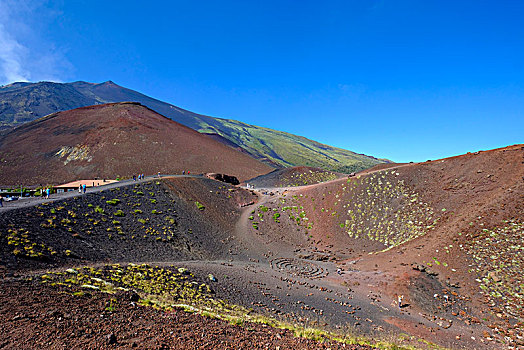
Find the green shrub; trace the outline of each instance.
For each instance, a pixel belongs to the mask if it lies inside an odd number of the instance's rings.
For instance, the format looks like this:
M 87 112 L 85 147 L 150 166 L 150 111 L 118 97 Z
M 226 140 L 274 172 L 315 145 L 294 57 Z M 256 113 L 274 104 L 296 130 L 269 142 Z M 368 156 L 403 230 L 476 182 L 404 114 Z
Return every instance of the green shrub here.
M 118 210 L 113 214 L 116 216 L 121 217 L 125 216 L 125 214 L 122 210 Z
M 203 211 L 205 208 L 205 206 L 200 203 L 201 202 L 195 201 L 195 204 L 199 210 Z
M 98 213 L 103 214 L 105 213 L 104 209 L 98 206 L 96 206 L 94 210 L 94 211 Z

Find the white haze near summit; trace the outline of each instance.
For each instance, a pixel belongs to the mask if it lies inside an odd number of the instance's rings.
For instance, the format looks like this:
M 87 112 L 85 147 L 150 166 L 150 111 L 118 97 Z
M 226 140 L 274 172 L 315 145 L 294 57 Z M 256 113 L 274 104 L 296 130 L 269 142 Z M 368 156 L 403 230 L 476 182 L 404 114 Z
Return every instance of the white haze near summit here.
M 60 13 L 44 7 L 45 1 L 5 0 L 0 0 L 0 85 L 23 81 L 63 81 L 73 68 L 70 62 L 65 58 L 65 48 L 58 48 L 41 35 L 40 30 L 57 19 Z

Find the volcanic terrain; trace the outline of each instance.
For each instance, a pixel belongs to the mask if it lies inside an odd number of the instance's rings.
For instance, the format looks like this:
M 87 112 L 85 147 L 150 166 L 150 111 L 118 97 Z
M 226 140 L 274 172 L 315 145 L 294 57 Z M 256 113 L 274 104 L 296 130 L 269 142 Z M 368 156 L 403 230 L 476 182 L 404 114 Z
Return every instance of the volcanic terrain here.
M 272 166 L 282 167 L 297 166 L 314 166 L 341 172 L 351 172 L 361 170 L 388 161 L 319 143 L 303 137 L 280 131 L 248 124 L 230 119 L 215 118 L 195 113 L 156 99 L 108 81 L 98 84 L 86 82 L 58 83 L 45 81 L 36 83 L 18 82 L 0 87 L 0 129 L 13 127 L 49 114 L 74 108 L 98 104 L 130 101 L 139 103 L 173 120 L 235 148 L 240 149 L 254 157 Z
M 522 276 L 524 228 L 524 145 L 519 145 L 423 163 L 398 165 L 383 169 L 376 169 L 351 177 L 321 178 L 313 169 L 290 170 L 292 182 L 279 183 L 286 175 L 244 181 L 257 188 L 249 189 L 198 176 L 167 176 L 123 183 L 89 190 L 85 195 L 67 193 L 27 204 L 9 202 L 0 212 L 2 284 L 0 295 L 3 323 L 0 331 L 1 347 L 8 348 L 258 348 L 383 348 L 516 349 L 524 347 L 524 281 Z M 306 184 L 293 182 L 311 175 Z M 184 314 L 182 309 L 205 316 Z M 403 295 L 402 304 L 397 303 L 398 295 Z M 292 336 L 307 336 L 309 340 Z
M 249 156 L 169 119 L 137 103 L 116 103 L 80 108 L 54 114 L 23 125 L 0 137 L 0 185 L 20 185 L 57 184 L 84 178 L 101 178 L 128 177 L 141 173 L 177 174 L 186 171 L 200 173 L 213 171 L 233 175 L 241 179 L 245 179 L 269 172 L 273 169 Z

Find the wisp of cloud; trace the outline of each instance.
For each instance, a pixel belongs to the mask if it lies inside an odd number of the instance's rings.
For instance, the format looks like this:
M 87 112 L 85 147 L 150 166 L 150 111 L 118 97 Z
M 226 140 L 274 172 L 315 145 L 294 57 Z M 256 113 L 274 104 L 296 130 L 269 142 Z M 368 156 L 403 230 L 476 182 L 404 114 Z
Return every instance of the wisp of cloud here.
M 13 38 L 7 31 L 4 25 L 0 23 L 0 83 L 3 84 L 18 81 L 29 81 L 30 75 L 22 66 L 23 57 L 27 51 L 27 49 Z
M 49 41 L 39 33 L 39 29 L 52 24 L 58 13 L 46 1 L 36 0 L 27 1 L 23 0 L 0 0 L 0 85 L 20 81 L 38 81 L 42 80 L 55 81 L 62 81 L 67 72 L 72 69 L 72 65 L 65 57 L 61 48 Z

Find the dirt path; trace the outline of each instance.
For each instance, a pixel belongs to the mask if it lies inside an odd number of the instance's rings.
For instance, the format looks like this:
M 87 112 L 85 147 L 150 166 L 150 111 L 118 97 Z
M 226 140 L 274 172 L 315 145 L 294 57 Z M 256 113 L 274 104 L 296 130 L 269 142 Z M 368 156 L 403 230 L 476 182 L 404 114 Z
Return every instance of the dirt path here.
M 49 203 L 57 201 L 85 195 L 75 190 L 67 192 L 51 194 L 49 199 L 42 197 L 29 197 L 7 202 L 4 199 L 3 207 L 0 207 L 0 213 L 20 208 L 25 208 L 35 206 L 44 203 Z M 149 182 L 160 179 L 177 177 L 188 178 L 203 178 L 199 175 L 162 175 L 161 173 L 160 178 L 157 176 L 147 176 L 143 179 L 139 180 L 125 180 L 105 185 L 93 187 L 88 187 L 86 190 L 86 194 L 100 192 L 109 189 L 127 186 L 134 184 Z
M 253 189 L 262 194 L 264 192 L 268 193 L 272 192 L 276 194 L 281 194 L 286 191 L 293 191 L 306 190 L 320 186 L 324 185 L 324 186 L 339 182 L 342 182 L 348 179 L 348 177 L 344 177 L 322 182 L 308 185 L 298 186 L 272 187 L 268 187 L 266 186 Z M 385 168 L 373 170 L 364 170 L 360 172 L 356 173 L 355 177 L 359 176 L 368 175 L 381 172 L 387 170 L 399 169 L 400 168 L 417 165 L 422 163 L 408 163 L 404 164 L 400 164 Z M 246 186 L 242 188 L 247 188 Z

